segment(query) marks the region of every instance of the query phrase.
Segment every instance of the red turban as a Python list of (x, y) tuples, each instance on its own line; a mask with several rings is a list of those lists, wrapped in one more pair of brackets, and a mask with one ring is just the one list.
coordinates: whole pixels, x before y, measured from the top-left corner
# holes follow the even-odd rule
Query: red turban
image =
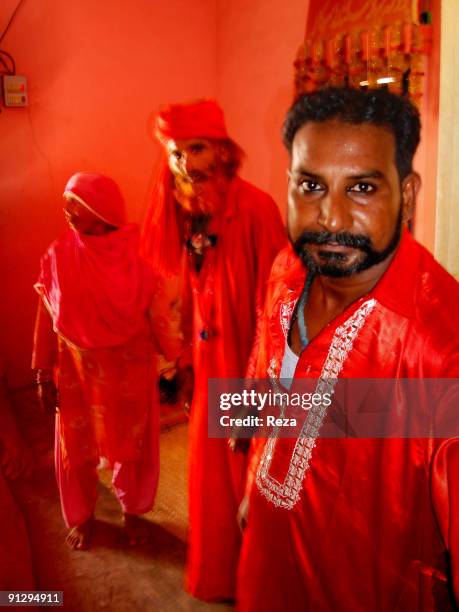
[(158, 139), (165, 145), (169, 139), (179, 140), (183, 139), (200, 138), (228, 139), (228, 135), (225, 124), (224, 115), (222, 110), (215, 100), (209, 99), (205, 99), (193, 103), (185, 104), (178, 104), (170, 105), (164, 108), (158, 113), (155, 133)]
[(72, 196), (75, 198), (98, 217), (110, 225), (117, 227), (121, 227), (127, 223), (125, 204), (123, 197), (119, 188), (114, 180), (101, 174), (90, 172), (80, 172), (73, 175), (68, 181), (64, 191), (64, 196)]

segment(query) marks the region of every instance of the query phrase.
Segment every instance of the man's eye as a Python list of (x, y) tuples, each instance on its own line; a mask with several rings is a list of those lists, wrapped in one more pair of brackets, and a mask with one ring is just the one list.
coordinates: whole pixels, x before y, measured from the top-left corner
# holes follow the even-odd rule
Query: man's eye
[(360, 182), (353, 186), (348, 189), (348, 191), (359, 193), (373, 193), (376, 189), (374, 185), (367, 183), (364, 182)]
[(193, 144), (190, 148), (193, 153), (199, 153), (205, 149), (204, 145), (200, 143), (198, 145), (198, 143), (197, 144)]
[(306, 192), (311, 192), (322, 191), (325, 189), (324, 188), (321, 184), (316, 181), (312, 180), (304, 180), (300, 182), (299, 187), (301, 191)]

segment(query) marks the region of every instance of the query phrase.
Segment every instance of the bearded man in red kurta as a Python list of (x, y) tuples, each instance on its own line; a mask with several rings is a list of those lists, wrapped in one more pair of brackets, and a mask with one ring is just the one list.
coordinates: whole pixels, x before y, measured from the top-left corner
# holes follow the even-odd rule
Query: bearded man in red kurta
[(154, 266), (172, 275), (183, 274), (184, 292), (182, 307), (182, 328), (190, 349), (181, 357), (182, 372), (190, 364), (194, 373), (194, 391), (190, 415), (189, 508), (190, 525), (186, 588), (193, 595), (204, 600), (233, 599), (235, 592), (235, 575), (241, 540), (236, 518), (238, 506), (243, 494), (246, 466), (245, 457), (230, 452), (226, 440), (208, 439), (207, 397), (208, 378), (243, 377), (255, 334), (257, 312), (262, 310), (266, 283), (275, 255), (285, 243), (285, 232), (278, 209), (271, 197), (237, 176), (243, 155), (239, 146), (228, 137), (222, 111), (215, 101), (206, 100), (195, 103), (169, 106), (159, 113), (155, 133), (164, 146), (166, 158), (160, 173), (144, 229), (143, 250)]
[[(343, 379), (418, 379), (459, 378), (459, 322), (450, 306), (459, 300), (459, 285), (403, 227), (411, 218), (420, 180), (412, 168), (412, 159), (419, 141), (420, 125), (418, 113), (408, 101), (382, 90), (365, 92), (333, 88), (301, 97), (288, 113), (284, 127), (284, 141), (291, 154), (288, 194), (288, 228), (291, 245), (279, 254), (274, 264), (252, 370), (256, 378), (293, 379), (292, 389), (304, 378), (317, 378), (317, 389), (332, 388)], [(321, 435), (333, 415), (331, 408), (320, 405), (308, 409), (299, 437), (289, 439), (278, 434), (265, 441), (255, 440), (251, 488), (238, 583), (238, 609), (242, 611), (385, 612), (400, 610), (442, 611), (455, 609), (453, 591), (459, 598), (459, 439), (437, 439), (424, 432), (421, 437), (325, 438)], [(386, 405), (390, 419), (404, 419), (409, 411), (415, 420), (422, 404), (405, 405), (401, 413)], [(449, 399), (457, 436), (457, 394)]]

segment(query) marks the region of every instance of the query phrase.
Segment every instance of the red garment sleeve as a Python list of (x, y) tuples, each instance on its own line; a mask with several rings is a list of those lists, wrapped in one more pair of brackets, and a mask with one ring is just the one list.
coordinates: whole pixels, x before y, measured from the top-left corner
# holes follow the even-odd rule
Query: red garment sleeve
[(190, 274), (187, 268), (189, 262), (187, 261), (184, 270), (182, 291), (181, 300), (181, 328), (183, 336), (183, 344), (182, 353), (179, 360), (179, 365), (181, 369), (193, 366), (193, 349), (192, 345), (193, 335), (193, 299), (190, 280)]
[[(267, 336), (267, 305), (262, 313), (257, 315), (257, 325), (255, 339), (249, 360), (246, 372), (246, 378), (258, 378), (260, 371), (260, 357), (264, 354), (263, 345), (263, 341)], [(252, 489), (261, 455), (266, 441), (263, 439), (252, 438), (249, 453), (249, 458), (247, 468), (245, 490), (245, 494), (248, 498)], [(267, 297), (267, 303), (269, 298)]]
[(41, 298), (39, 298), (33, 340), (32, 369), (53, 369), (57, 362), (57, 356), (58, 352), (57, 343), (57, 334), (54, 332), (52, 319)]
[(263, 310), (268, 281), (273, 263), (280, 250), (286, 246), (287, 242), (287, 237), (285, 228), (278, 207), (270, 197), (268, 202), (263, 205), (263, 221), (257, 228), (255, 236), (257, 259), (257, 315), (260, 316)]
[[(267, 294), (268, 282), (273, 264), (278, 253), (287, 244), (286, 232), (277, 206), (271, 201), (272, 205), (268, 206), (264, 210), (266, 214), (265, 222), (261, 225), (260, 232), (257, 232), (257, 249), (258, 255), (256, 309), (256, 328), (254, 340), (246, 371), (246, 378), (256, 378), (259, 371), (260, 350), (267, 333), (267, 314), (269, 298)], [(246, 476), (245, 495), (249, 496), (254, 483), (257, 469), (264, 446), (265, 440), (253, 438), (251, 442)]]
[(278, 208), (273, 200), (270, 198), (263, 206), (263, 221), (257, 229), (255, 236), (257, 259), (256, 315), (256, 326), (254, 340), (246, 371), (246, 376), (252, 379), (255, 375), (256, 365), (262, 331), (262, 322), (269, 277), (275, 259), (280, 250), (286, 246), (287, 240), (286, 231)]
[(152, 331), (158, 350), (166, 359), (166, 360), (175, 364), (182, 350), (183, 339), (180, 327), (180, 319), (179, 304), (180, 280), (176, 277), (166, 280), (156, 277), (153, 303), (149, 314)]
[(455, 438), (443, 441), (435, 454), (432, 465), (431, 486), (433, 503), (440, 528), (444, 541), (450, 555), (454, 594), (459, 604), (459, 439)]

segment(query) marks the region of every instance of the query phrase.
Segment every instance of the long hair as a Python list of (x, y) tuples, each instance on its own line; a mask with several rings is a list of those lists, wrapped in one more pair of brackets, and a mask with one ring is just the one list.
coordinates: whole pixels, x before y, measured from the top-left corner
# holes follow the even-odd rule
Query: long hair
[(223, 168), (223, 172), (228, 179), (234, 178), (237, 174), (246, 156), (243, 150), (236, 142), (229, 138), (225, 139), (216, 139), (212, 140), (222, 148), (221, 161)]
[(151, 264), (155, 271), (162, 275), (178, 275), (180, 271), (182, 254), (181, 223), (181, 216), (173, 194), (173, 181), (172, 174), (168, 167), (167, 160), (163, 159), (158, 169), (152, 193), (152, 201), (149, 207), (142, 227), (141, 242), (141, 255)]

